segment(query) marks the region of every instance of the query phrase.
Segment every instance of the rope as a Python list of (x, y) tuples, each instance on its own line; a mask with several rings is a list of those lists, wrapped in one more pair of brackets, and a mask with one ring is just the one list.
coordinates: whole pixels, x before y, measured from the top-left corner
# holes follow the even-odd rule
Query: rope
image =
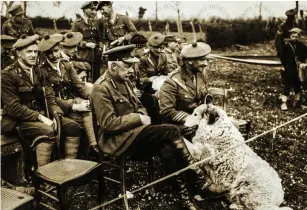
[[(150, 183), (130, 192), (133, 194), (147, 188), (163, 181), (172, 177), (179, 175), (179, 174), (195, 167), (206, 162), (207, 161), (213, 158), (215, 158), (236, 148), (242, 145), (250, 142), (269, 133), (277, 130), (278, 129), (298, 120), (307, 116), (307, 111), (306, 113), (299, 116), (295, 118), (280, 125), (260, 134), (249, 139), (239, 144), (233, 146), (223, 151), (211, 156), (197, 162), (182, 169), (168, 175)], [(111, 200), (106, 203), (103, 204), (98, 206), (91, 209), (89, 210), (94, 210), (102, 207), (109, 204), (121, 199), (125, 196), (123, 195), (122, 195), (117, 198)]]

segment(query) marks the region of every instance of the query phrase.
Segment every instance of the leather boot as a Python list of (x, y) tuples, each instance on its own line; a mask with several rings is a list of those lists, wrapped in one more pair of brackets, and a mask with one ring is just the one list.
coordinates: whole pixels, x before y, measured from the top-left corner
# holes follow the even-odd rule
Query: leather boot
[(67, 136), (66, 138), (65, 145), (65, 158), (74, 159), (77, 157), (79, 145), (80, 143), (80, 137), (71, 137)]
[(83, 115), (83, 120), (84, 128), (86, 132), (89, 143), (91, 150), (91, 152), (97, 155), (99, 154), (99, 150), (97, 145), (97, 141), (95, 135), (94, 129), (93, 126), (92, 113), (90, 112), (84, 112)]
[(189, 193), (186, 186), (184, 182), (183, 183), (182, 175), (180, 175), (176, 177), (176, 183), (179, 191), (178, 192), (179, 197), (182, 209), (187, 210), (200, 210), (200, 209), (197, 205), (192, 202), (189, 196)]
[(38, 168), (43, 166), (49, 163), (51, 163), (50, 162), (52, 151), (53, 144), (49, 143), (41, 143), (37, 145), (36, 152)]

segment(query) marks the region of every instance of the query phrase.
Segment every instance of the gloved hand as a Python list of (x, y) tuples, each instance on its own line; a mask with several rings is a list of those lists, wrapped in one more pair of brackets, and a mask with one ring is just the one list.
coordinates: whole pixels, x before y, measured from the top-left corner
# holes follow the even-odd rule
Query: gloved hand
[(192, 136), (194, 136), (197, 129), (198, 129), (198, 125), (193, 126), (191, 127), (187, 127), (183, 125), (180, 125), (179, 128), (181, 133), (185, 138), (190, 139), (194, 137)]
[(48, 118), (44, 116), (41, 114), (39, 114), (38, 119), (38, 120), (47, 125), (53, 127), (54, 126), (54, 122)]
[(92, 42), (88, 42), (87, 44), (86, 42), (86, 47), (93, 49), (96, 47), (96, 44)]
[(120, 37), (116, 40), (118, 40), (117, 44), (118, 42), (118, 45), (122, 44), (122, 43), (125, 39), (125, 37)]
[(88, 100), (84, 100), (86, 101), (83, 101), (79, 104), (73, 104), (72, 109), (74, 112), (86, 112), (91, 111), (90, 108), (90, 104)]

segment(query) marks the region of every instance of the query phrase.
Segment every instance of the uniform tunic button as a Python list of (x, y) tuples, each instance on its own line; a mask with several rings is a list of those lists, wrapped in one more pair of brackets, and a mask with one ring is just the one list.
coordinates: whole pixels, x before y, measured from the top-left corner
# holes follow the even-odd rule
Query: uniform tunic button
[(187, 95), (185, 95), (185, 98), (187, 98)]
[(120, 102), (123, 102), (123, 100), (120, 100)]

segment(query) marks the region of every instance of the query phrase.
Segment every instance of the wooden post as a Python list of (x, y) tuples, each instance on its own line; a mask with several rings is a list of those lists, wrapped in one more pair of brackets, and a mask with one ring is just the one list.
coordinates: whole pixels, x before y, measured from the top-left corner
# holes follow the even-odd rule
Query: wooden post
[(152, 33), (152, 28), (150, 20), (148, 20), (149, 29), (150, 33), (151, 36)]
[(156, 18), (155, 16), (157, 22), (158, 20), (158, 2), (156, 0), (156, 14), (155, 12), (156, 16)]

